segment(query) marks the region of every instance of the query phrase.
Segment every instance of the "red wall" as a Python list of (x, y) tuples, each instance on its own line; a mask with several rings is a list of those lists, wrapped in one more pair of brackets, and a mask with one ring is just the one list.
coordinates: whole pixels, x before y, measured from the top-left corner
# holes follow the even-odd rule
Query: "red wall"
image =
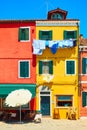
[[(32, 40), (35, 39), (36, 35), (35, 24), (34, 22), (11, 22), (12, 21), (8, 22), (2, 23), (0, 21), (0, 83), (36, 83), (36, 69), (35, 56), (33, 56), (32, 51)], [(21, 60), (30, 60), (30, 78), (25, 79), (21, 78), (18, 78), (18, 61)], [(25, 26), (30, 27), (30, 41), (28, 42), (19, 42), (18, 39), (18, 31), (19, 27), (27, 27)]]

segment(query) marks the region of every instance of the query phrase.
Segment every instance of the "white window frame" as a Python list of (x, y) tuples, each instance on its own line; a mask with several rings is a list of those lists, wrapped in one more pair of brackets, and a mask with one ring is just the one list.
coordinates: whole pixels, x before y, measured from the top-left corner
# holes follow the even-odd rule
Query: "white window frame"
[[(72, 75), (72, 76), (76, 75), (76, 60), (73, 59), (71, 60), (70, 59), (68, 60), (69, 59), (65, 60), (65, 75), (69, 76)], [(67, 74), (66, 67), (67, 66), (66, 63), (67, 61), (74, 61), (75, 63), (75, 73), (73, 74)]]
[[(19, 60), (18, 63), (18, 78), (22, 78), (27, 79), (25, 78), (30, 78), (30, 60)], [(28, 61), (29, 63), (29, 77), (20, 77), (20, 62), (25, 62)]]
[(29, 40), (20, 40), (20, 42), (30, 42), (30, 27), (29, 26), (25, 27), (26, 26), (18, 28), (20, 29), (24, 29), (29, 28)]

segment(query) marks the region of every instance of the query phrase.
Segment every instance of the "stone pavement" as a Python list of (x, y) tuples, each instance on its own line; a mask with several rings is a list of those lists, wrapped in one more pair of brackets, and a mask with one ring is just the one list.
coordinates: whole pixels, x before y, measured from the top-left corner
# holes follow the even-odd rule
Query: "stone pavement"
[(35, 124), (34, 122), (24, 123), (23, 124), (13, 123), (11, 124), (10, 122), (9, 124), (4, 122), (0, 122), (0, 130), (87, 130), (87, 119), (72, 120), (65, 120), (61, 119), (63, 120), (59, 120), (48, 118), (42, 118), (42, 122), (40, 123)]

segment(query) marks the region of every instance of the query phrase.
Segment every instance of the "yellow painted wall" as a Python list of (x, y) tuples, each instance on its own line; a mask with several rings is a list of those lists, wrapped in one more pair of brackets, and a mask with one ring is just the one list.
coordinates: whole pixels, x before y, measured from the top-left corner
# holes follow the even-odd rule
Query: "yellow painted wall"
[[(56, 54), (52, 54), (52, 53), (49, 48), (46, 48), (46, 50), (44, 50), (42, 55), (38, 56), (37, 57), (37, 68), (36, 66), (37, 72), (37, 88), (36, 92), (37, 106), (37, 111), (39, 108), (39, 86), (44, 84), (45, 85), (49, 86), (50, 90), (51, 88), (52, 93), (51, 97), (52, 101), (51, 109), (52, 117), (53, 119), (54, 109), (56, 107), (55, 102), (55, 95), (71, 95), (69, 94), (73, 95), (73, 106), (77, 108), (77, 113), (78, 111), (77, 118), (79, 117), (78, 100), (78, 40), (77, 42), (77, 46), (72, 48), (60, 48), (58, 49)], [(52, 83), (47, 83), (43, 80), (43, 76), (39, 75), (38, 70), (38, 61), (41, 60), (45, 60), (43, 59), (47, 60), (53, 60), (53, 73), (54, 77), (51, 82)], [(65, 26), (63, 27), (56, 27), (58, 26), (50, 27), (48, 26), (44, 27), (42, 26), (38, 27), (37, 25), (36, 30), (36, 39), (39, 39), (39, 30), (53, 30), (53, 40), (63, 40), (63, 31), (66, 30), (78, 30), (78, 28), (74, 26), (72, 27)], [(65, 73), (65, 60), (69, 60), (72, 59), (76, 61), (76, 74), (72, 76), (73, 75), (67, 76)], [(68, 108), (61, 107), (57, 108), (59, 109), (60, 118), (62, 119), (66, 118), (66, 113), (68, 109)]]

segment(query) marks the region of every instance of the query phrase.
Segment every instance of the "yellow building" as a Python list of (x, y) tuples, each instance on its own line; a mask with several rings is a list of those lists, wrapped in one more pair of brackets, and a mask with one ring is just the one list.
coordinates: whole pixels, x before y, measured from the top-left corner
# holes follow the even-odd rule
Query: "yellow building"
[(71, 107), (76, 108), (76, 116), (77, 120), (79, 117), (79, 113), (78, 94), (78, 47), (79, 27), (79, 20), (70, 19), (66, 19), (67, 13), (67, 11), (62, 10), (58, 8), (58, 9), (53, 10), (48, 12), (48, 16), (47, 20), (37, 20), (36, 23), (36, 38), (33, 42), (34, 52), (32, 53), (36, 54), (36, 81), (37, 88), (36, 89), (36, 106), (37, 110), (40, 110), (43, 116), (49, 116), (52, 118), (56, 118), (63, 119), (67, 118), (67, 113), (69, 108)]

